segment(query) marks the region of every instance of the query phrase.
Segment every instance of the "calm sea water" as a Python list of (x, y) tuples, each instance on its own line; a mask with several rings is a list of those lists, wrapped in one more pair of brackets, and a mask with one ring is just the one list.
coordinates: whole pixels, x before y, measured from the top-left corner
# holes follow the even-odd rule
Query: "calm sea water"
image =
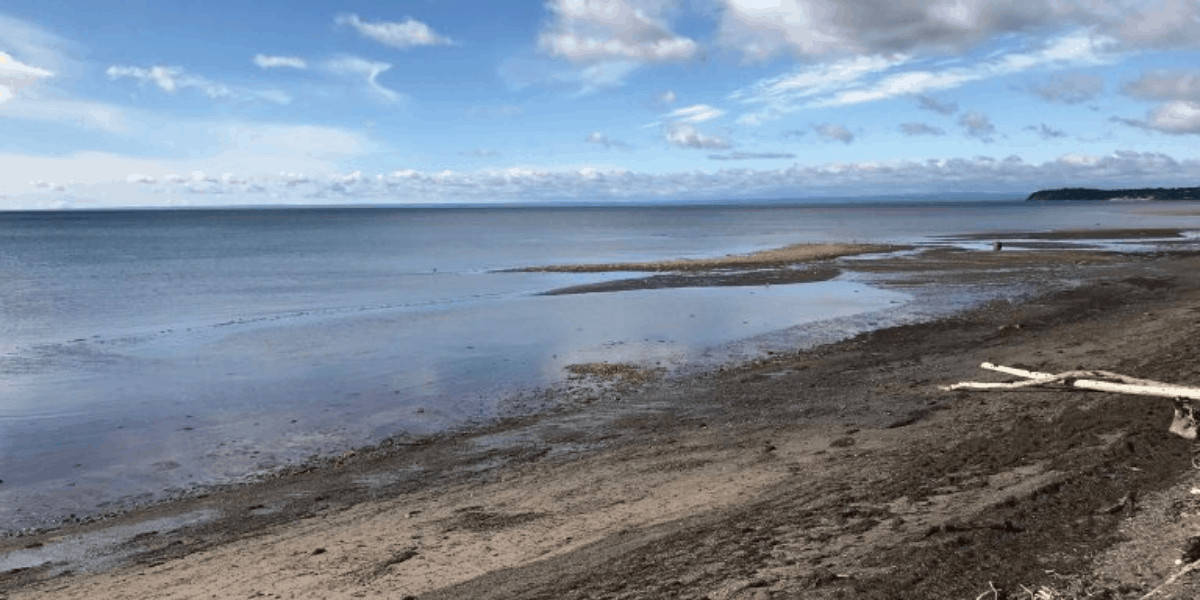
[(622, 276), (492, 272), (526, 265), (709, 256), (808, 241), (917, 241), (964, 232), (1097, 227), (1200, 226), (1200, 219), (1152, 213), (1195, 206), (1134, 204), (1048, 205), (991, 203), (571, 208), (407, 208), (0, 213), (0, 511), (0, 529), (27, 526), (70, 512), (85, 513), (173, 488), (231, 480), (316, 453), (330, 452), (401, 432), (423, 434), (495, 416), (499, 401), (516, 390), (559, 382), (566, 364), (596, 360), (626, 360), (678, 366), (722, 356), (722, 348), (815, 321), (889, 313), (907, 305), (910, 296), (849, 279), (786, 286), (642, 291), (548, 297), (535, 294), (555, 287)]

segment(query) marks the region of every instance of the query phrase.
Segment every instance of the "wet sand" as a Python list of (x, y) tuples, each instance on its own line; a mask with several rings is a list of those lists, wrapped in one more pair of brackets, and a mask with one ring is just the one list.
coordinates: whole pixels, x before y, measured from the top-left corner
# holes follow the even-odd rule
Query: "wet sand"
[[(544, 392), (551, 411), (407, 444), (395, 440), (287, 471), (257, 484), (227, 488), (113, 519), (0, 540), (0, 557), (32, 564), (0, 574), (0, 594), (13, 598), (355, 597), (476, 598), (956, 598), (1026, 597), (1043, 587), (1067, 597), (1139, 598), (1175, 571), (1200, 523), (1199, 475), (1191, 466), (1192, 443), (1167, 434), (1172, 401), (1073, 391), (943, 393), (938, 384), (989, 377), (975, 367), (984, 360), (1053, 372), (1085, 366), (1181, 384), (1200, 385), (1200, 256), (1191, 251), (1127, 254), (1080, 249), (993, 253), (940, 248), (853, 265), (908, 286), (930, 281), (1079, 282), (1079, 286), (1013, 303), (999, 301), (934, 322), (885, 329), (810, 350), (788, 352), (695, 375), (658, 378), (623, 366), (580, 365), (570, 386)], [(121, 555), (115, 564), (74, 559), (72, 540), (120, 529), (100, 555)], [(1183, 577), (1158, 597), (1193, 598), (1200, 592), (1200, 578)]]
[(801, 267), (792, 266), (749, 270), (680, 272), (570, 286), (546, 291), (542, 295), (559, 295), (671, 288), (770, 285), (780, 285), (798, 283), (806, 283), (831, 280), (841, 274), (841, 269), (827, 265), (813, 265)]
[(721, 257), (638, 262), (574, 264), (535, 266), (512, 270), (520, 272), (561, 272), (584, 273), (615, 272), (686, 272), (779, 267), (856, 255), (891, 252), (908, 248), (904, 246), (877, 244), (827, 244), (797, 244), (745, 254), (734, 254)]
[(1182, 230), (1171, 228), (1141, 228), (1139, 229), (1090, 229), (1023, 232), (998, 232), (953, 236), (947, 239), (972, 240), (1089, 240), (1128, 240), (1166, 238), (1182, 238)]

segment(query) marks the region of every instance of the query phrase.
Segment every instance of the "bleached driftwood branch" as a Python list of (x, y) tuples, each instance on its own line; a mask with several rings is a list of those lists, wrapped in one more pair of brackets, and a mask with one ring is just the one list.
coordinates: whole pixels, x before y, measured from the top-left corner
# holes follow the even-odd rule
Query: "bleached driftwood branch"
[(1192, 441), (1197, 438), (1197, 422), (1193, 408), (1187, 400), (1200, 400), (1200, 388), (1184, 386), (1137, 378), (1102, 370), (1078, 370), (1059, 373), (1045, 373), (983, 362), (981, 368), (1023, 378), (1023, 380), (1008, 382), (962, 382), (939, 387), (944, 390), (1011, 390), (1035, 387), (1053, 387), (1058, 386), (1105, 392), (1171, 398), (1175, 400), (1175, 414), (1169, 432)]
[(1109, 392), (1172, 398), (1185, 398), (1193, 400), (1200, 400), (1200, 388), (1183, 386), (1136, 378), (1106, 371), (1092, 370), (1071, 371), (1055, 374), (1031, 371), (984, 362), (980, 366), (985, 369), (1025, 378), (1024, 381), (1004, 383), (980, 382), (963, 382), (941, 387), (945, 390), (972, 389), (980, 390), (999, 389), (1009, 389), (1057, 384), (1084, 389)]

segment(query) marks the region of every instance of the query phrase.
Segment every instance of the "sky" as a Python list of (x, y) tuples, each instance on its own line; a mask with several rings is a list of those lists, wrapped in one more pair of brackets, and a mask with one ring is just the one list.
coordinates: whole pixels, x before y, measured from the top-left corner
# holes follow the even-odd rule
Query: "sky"
[(1200, 185), (1200, 0), (568, 0), (487, 2), (459, 0), (302, 1), (5, 0), (0, 6), (0, 209), (299, 204), (689, 201), (979, 192), (1026, 194), (1042, 187)]

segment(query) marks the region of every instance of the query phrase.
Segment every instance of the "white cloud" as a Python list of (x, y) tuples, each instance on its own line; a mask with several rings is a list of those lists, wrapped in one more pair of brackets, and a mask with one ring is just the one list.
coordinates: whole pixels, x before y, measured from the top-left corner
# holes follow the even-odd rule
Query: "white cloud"
[(1175, 100), (1161, 105), (1148, 112), (1146, 119), (1131, 119), (1115, 117), (1113, 120), (1132, 126), (1173, 135), (1194, 134), (1200, 134), (1200, 102), (1195, 102), (1183, 100)]
[(397, 22), (380, 21), (372, 22), (363, 20), (356, 14), (340, 14), (335, 19), (335, 24), (342, 26), (350, 26), (363, 36), (378, 42), (395, 48), (404, 49), (419, 46), (429, 46), (450, 45), (454, 44), (453, 40), (436, 32), (426, 24), (409, 17), (403, 21)]
[(277, 90), (264, 90), (236, 89), (200, 76), (188, 73), (182, 67), (157, 65), (149, 67), (114, 65), (106, 69), (106, 74), (111, 80), (132, 79), (142, 84), (152, 84), (168, 94), (187, 89), (193, 89), (212, 99), (229, 100), (245, 100), (249, 99), (264, 100), (279, 104), (289, 104), (292, 98), (285, 93)]
[(853, 142), (855, 138), (854, 134), (845, 127), (841, 125), (827, 123), (821, 124), (813, 125), (813, 129), (817, 134), (826, 139), (832, 141), (838, 141), (847, 144)]
[(401, 93), (385, 86), (377, 80), (379, 76), (393, 67), (390, 63), (371, 61), (355, 56), (342, 56), (327, 61), (324, 66), (328, 70), (336, 74), (362, 78), (370, 90), (384, 99), (391, 102), (399, 101), (403, 96)]
[(913, 95), (954, 88), (970, 82), (1023, 72), (1036, 68), (1049, 66), (1094, 65), (1103, 64), (1111, 60), (1107, 53), (1107, 48), (1111, 47), (1111, 40), (1076, 33), (1066, 35), (1053, 40), (1041, 49), (1035, 51), (1010, 53), (969, 66), (938, 70), (914, 70), (896, 73), (882, 77), (877, 81), (864, 87), (842, 91), (813, 103), (814, 106), (841, 106), (881, 100), (904, 95)]
[(0, 51), (0, 103), (3, 103), (15, 97), (18, 90), (44, 79), (55, 76), (49, 70), (25, 64), (17, 60), (7, 53)]
[(0, 14), (0, 49), (10, 54), (15, 60), (56, 73), (73, 70), (77, 67), (76, 62), (69, 57), (75, 49), (75, 43), (49, 32), (29, 22)]
[(657, 99), (659, 103), (666, 105), (673, 104), (677, 99), (676, 93), (672, 90), (667, 90), (658, 95)]
[(719, 117), (725, 114), (723, 110), (704, 104), (698, 104), (680, 108), (670, 112), (665, 116), (667, 119), (681, 122), (698, 123), (708, 121)]
[(1043, 68), (1098, 65), (1111, 62), (1113, 40), (1076, 32), (1056, 37), (1036, 50), (1002, 53), (960, 66), (939, 65), (937, 69), (915, 67), (919, 64), (906, 55), (878, 55), (857, 57), (809, 67), (784, 75), (761, 80), (732, 94), (731, 98), (759, 108), (738, 118), (740, 124), (756, 125), (807, 108), (837, 107), (884, 100), (905, 96), (916, 96), (922, 107), (936, 110), (937, 103), (921, 99), (928, 93), (955, 88), (968, 83)]
[(1141, 99), (1166, 101), (1150, 110), (1144, 119), (1113, 118), (1114, 121), (1145, 129), (1174, 135), (1187, 134), (1200, 134), (1200, 71), (1175, 71), (1157, 70), (1145, 73), (1137, 79), (1125, 85), (1122, 89), (1125, 94)]
[(763, 109), (741, 116), (739, 123), (753, 125), (798, 110), (814, 98), (856, 85), (869, 75), (892, 69), (908, 60), (904, 55), (887, 57), (881, 56), (861, 56), (838, 61), (801, 68), (779, 76), (763, 79), (730, 95), (730, 99), (737, 100), (747, 104), (763, 105)]
[(546, 5), (552, 15), (551, 21), (539, 36), (539, 47), (548, 54), (579, 63), (589, 63), (615, 60), (639, 62), (661, 62), (687, 60), (696, 55), (699, 46), (692, 39), (673, 33), (665, 22), (664, 17), (673, 3), (653, 0), (634, 3), (627, 0), (552, 0)]
[(668, 125), (665, 131), (665, 138), (667, 142), (677, 147), (699, 149), (726, 149), (731, 147), (731, 143), (724, 138), (703, 134), (690, 124), (682, 123)]
[(264, 69), (281, 68), (289, 68), (302, 70), (307, 68), (307, 62), (303, 59), (298, 57), (257, 54), (253, 58), (254, 65)]
[(181, 67), (155, 66), (148, 68), (115, 65), (108, 67), (106, 73), (110, 79), (130, 78), (143, 83), (152, 83), (165, 92), (173, 93), (182, 88), (195, 88), (211, 98), (223, 98), (232, 95), (232, 91), (227, 87), (200, 77), (186, 75)]

